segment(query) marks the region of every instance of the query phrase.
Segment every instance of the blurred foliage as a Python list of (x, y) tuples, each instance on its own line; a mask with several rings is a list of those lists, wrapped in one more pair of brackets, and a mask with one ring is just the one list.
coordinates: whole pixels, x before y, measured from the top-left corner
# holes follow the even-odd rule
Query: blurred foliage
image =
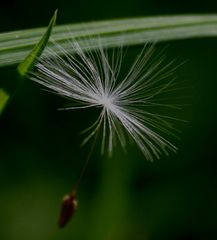
[(0, 88), (0, 115), (1, 115), (8, 101), (9, 97), (9, 95), (4, 89)]
[[(78, 240), (83, 239), (93, 240), (102, 239), (168, 240), (191, 239), (216, 239), (217, 219), (217, 177), (216, 173), (217, 165), (217, 145), (216, 141), (217, 133), (217, 80), (216, 66), (217, 38), (180, 41), (175, 41), (169, 44), (167, 51), (168, 59), (177, 58), (179, 62), (188, 61), (176, 71), (178, 80), (186, 80), (186, 85), (191, 86), (191, 93), (190, 106), (186, 107), (184, 116), (189, 122), (181, 127), (181, 141), (177, 143), (179, 147), (179, 152), (151, 163), (146, 161), (136, 147), (129, 147), (127, 155), (117, 147), (113, 158), (104, 158), (99, 155), (97, 145), (79, 189), (79, 206), (78, 211), (71, 223), (65, 229), (60, 231), (57, 227), (57, 221), (61, 199), (63, 195), (71, 190), (71, 186), (76, 180), (89, 150), (89, 145), (81, 149), (79, 145), (82, 138), (79, 134), (80, 130), (88, 126), (95, 117), (95, 113), (90, 110), (86, 111), (57, 111), (57, 108), (66, 104), (66, 100), (41, 90), (41, 86), (26, 80), (0, 119), (0, 190), (1, 194), (0, 201), (1, 220), (0, 231), (0, 239), (10, 240), (37, 239), (43, 240), (72, 239)], [(139, 0), (120, 2), (111, 0), (107, 2), (97, 1), (42, 1), (32, 7), (32, 2), (22, 0), (14, 4), (14, 10), (9, 6), (4, 6), (0, 8), (1, 30), (12, 30), (22, 28), (36, 27), (46, 25), (48, 15), (58, 6), (60, 13), (60, 23), (118, 17), (123, 17), (153, 14), (196, 12), (210, 12), (215, 10), (216, 4), (210, 1), (179, 1), (143, 1)], [(0, 72), (1, 87), (8, 89), (13, 89), (17, 79), (15, 70), (5, 69)], [(132, 59), (139, 47), (129, 49)], [(162, 48), (166, 44), (158, 44), (157, 47)]]

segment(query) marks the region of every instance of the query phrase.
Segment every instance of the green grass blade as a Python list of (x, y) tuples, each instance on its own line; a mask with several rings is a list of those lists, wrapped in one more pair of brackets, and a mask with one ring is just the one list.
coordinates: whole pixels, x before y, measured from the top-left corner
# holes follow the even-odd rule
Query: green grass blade
[[(40, 40), (33, 48), (32, 50), (27, 56), (24, 60), (24, 61), (19, 64), (18, 69), (19, 74), (23, 77), (24, 77), (29, 70), (33, 67), (36, 60), (42, 53), (48, 41), (53, 27), (56, 21), (57, 12), (56, 10), (49, 24), (45, 33)], [(3, 88), (0, 88), (0, 116), (10, 99), (10, 95), (12, 94), (6, 92)], [(13, 95), (15, 94), (13, 93), (12, 93)], [(18, 86), (20, 85), (19, 83)]]
[(7, 104), (10, 97), (9, 95), (4, 89), (0, 88), (0, 115), (1, 115), (4, 109)]
[(18, 67), (18, 71), (21, 76), (25, 76), (29, 70), (31, 70), (35, 63), (35, 62), (37, 59), (42, 53), (45, 47), (46, 46), (51, 34), (53, 26), (55, 25), (57, 14), (57, 10), (56, 10), (49, 24), (45, 33), (40, 40), (34, 47), (32, 50), (24, 60), (24, 61), (20, 63)]
[[(129, 45), (142, 44), (148, 41), (165, 41), (201, 37), (217, 37), (217, 15), (213, 14), (211, 15), (185, 15), (169, 16), (147, 17), (117, 20), (102, 21), (86, 23), (62, 25), (53, 28), (52, 38), (66, 48), (69, 52), (73, 51), (68, 40), (74, 37), (78, 39), (83, 49), (89, 47), (96, 48), (98, 43), (97, 37), (101, 35), (101, 44), (105, 47), (113, 47), (123, 45)], [(0, 67), (16, 65), (24, 60), (33, 46), (38, 42), (45, 29), (46, 28), (34, 29), (24, 30), (0, 34)], [(83, 41), (88, 38), (91, 41)]]

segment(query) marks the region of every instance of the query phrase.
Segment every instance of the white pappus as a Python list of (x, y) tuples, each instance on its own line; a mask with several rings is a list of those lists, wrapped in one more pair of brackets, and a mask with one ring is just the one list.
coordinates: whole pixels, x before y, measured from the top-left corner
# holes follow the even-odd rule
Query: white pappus
[(102, 136), (102, 143), (101, 147), (102, 151), (112, 153), (116, 140), (118, 140), (125, 149), (128, 138), (132, 139), (138, 146), (147, 160), (153, 160), (154, 157), (159, 158), (162, 153), (167, 154), (171, 151), (175, 151), (178, 149), (170, 142), (166, 136), (174, 134), (174, 128), (170, 121), (176, 118), (158, 112), (148, 111), (151, 107), (159, 109), (172, 107), (176, 106), (172, 103), (167, 103), (158, 101), (159, 97), (167, 92), (171, 91), (171, 87), (174, 86), (174, 79), (172, 76), (175, 69), (172, 62), (165, 64), (165, 56), (161, 54), (156, 55), (154, 44), (146, 44), (138, 55), (126, 74), (121, 73), (124, 65), (125, 55), (122, 47), (118, 49), (104, 49), (100, 43), (100, 38), (98, 38), (99, 45), (95, 50), (84, 51), (78, 42), (74, 40), (71, 41), (71, 46), (74, 50), (74, 54), (69, 54), (64, 48), (59, 45), (55, 45), (61, 54), (55, 52), (55, 50), (47, 49), (52, 57), (39, 59), (35, 69), (30, 75), (31, 79), (46, 87), (53, 92), (61, 96), (66, 97), (71, 100), (72, 105), (66, 109), (83, 109), (92, 107), (96, 107), (100, 109), (100, 115), (93, 124), (86, 130), (87, 136), (84, 140), (84, 144), (100, 132)]

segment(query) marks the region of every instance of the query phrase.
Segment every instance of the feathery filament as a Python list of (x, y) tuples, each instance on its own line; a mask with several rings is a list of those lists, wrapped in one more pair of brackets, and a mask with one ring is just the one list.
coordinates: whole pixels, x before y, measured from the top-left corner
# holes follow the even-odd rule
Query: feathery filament
[(148, 111), (149, 107), (172, 107), (172, 104), (158, 103), (157, 98), (163, 93), (170, 92), (170, 87), (174, 85), (173, 79), (164, 83), (172, 74), (174, 69), (170, 70), (172, 63), (164, 64), (165, 56), (154, 57), (154, 46), (147, 44), (139, 54), (124, 78), (121, 74), (124, 59), (123, 48), (118, 51), (113, 50), (110, 59), (108, 52), (99, 45), (94, 51), (83, 51), (78, 42), (72, 40), (71, 45), (75, 52), (74, 54), (67, 53), (65, 49), (58, 45), (55, 46), (62, 52), (62, 57), (49, 48), (52, 58), (41, 58), (36, 66), (36, 71), (31, 73), (31, 79), (41, 84), (60, 96), (66, 97), (71, 100), (72, 106), (64, 109), (78, 109), (96, 107), (101, 109), (99, 116), (96, 120), (86, 131), (88, 134), (84, 141), (86, 143), (100, 131), (102, 131), (102, 153), (107, 149), (110, 154), (114, 147), (114, 142), (118, 139), (122, 146), (125, 148), (128, 137), (132, 138), (147, 159), (151, 160), (155, 157), (159, 158), (162, 153), (167, 154), (171, 151), (176, 151), (177, 149), (171, 142), (164, 137), (161, 133), (169, 135), (173, 134), (174, 129), (170, 121), (170, 117)]

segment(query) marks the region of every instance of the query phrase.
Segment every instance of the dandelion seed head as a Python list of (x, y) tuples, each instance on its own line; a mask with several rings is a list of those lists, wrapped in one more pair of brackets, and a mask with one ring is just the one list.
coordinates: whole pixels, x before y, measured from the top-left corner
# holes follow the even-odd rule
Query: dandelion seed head
[(113, 101), (112, 97), (105, 95), (103, 96), (101, 96), (100, 100), (99, 98), (99, 103), (107, 110), (109, 111), (110, 110), (111, 112), (114, 107)]
[(168, 80), (172, 75), (174, 69), (171, 70), (171, 63), (164, 65), (165, 56), (160, 56), (154, 57), (154, 45), (146, 45), (137, 57), (126, 75), (120, 74), (124, 59), (123, 48), (121, 48), (117, 51), (113, 49), (109, 59), (107, 50), (102, 47), (99, 40), (99, 44), (95, 50), (85, 52), (77, 41), (71, 41), (71, 46), (75, 52), (71, 55), (64, 48), (57, 44), (55, 44), (56, 51), (52, 49), (47, 50), (52, 57), (50, 58), (41, 58), (36, 66), (36, 70), (30, 74), (30, 78), (35, 81), (46, 87), (53, 92), (70, 100), (71, 106), (63, 109), (69, 110), (82, 109), (94, 107), (101, 108), (99, 116), (93, 124), (83, 132), (87, 135), (82, 144), (86, 143), (100, 132), (102, 133), (102, 140), (101, 151), (111, 153), (118, 140), (125, 149), (127, 141), (130, 137), (136, 143), (146, 158), (151, 161), (154, 157), (159, 158), (162, 153), (168, 155), (170, 151), (176, 151), (177, 149), (164, 135), (173, 135), (175, 130), (169, 120), (176, 118), (147, 110), (151, 107), (172, 108), (176, 106), (171, 103), (159, 103), (156, 99), (163, 93), (169, 92), (174, 84), (174, 79)]

